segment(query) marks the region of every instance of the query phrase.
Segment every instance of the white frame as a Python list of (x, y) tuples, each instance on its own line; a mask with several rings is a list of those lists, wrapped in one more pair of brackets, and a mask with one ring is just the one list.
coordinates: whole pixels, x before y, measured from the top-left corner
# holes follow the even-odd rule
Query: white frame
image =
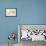
[[(18, 27), (18, 43), (20, 43), (20, 29), (21, 27), (19, 26), (24, 25), (35, 25), (33, 24), (19, 24)], [(46, 25), (44, 24), (34, 24), (37, 25)], [(46, 40), (42, 40), (45, 41), (46, 41)]]

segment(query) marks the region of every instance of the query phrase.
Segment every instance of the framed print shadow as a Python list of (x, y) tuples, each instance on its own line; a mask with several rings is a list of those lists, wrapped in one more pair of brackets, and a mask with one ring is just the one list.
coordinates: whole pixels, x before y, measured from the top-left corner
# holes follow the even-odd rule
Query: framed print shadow
[(10, 17), (16, 17), (17, 15), (17, 8), (5, 8), (5, 16)]

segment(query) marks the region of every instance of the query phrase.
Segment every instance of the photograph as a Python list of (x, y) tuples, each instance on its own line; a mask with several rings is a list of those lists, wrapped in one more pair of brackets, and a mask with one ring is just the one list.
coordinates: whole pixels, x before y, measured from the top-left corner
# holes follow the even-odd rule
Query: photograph
[(16, 12), (16, 8), (5, 8), (5, 16), (16, 16), (17, 15)]

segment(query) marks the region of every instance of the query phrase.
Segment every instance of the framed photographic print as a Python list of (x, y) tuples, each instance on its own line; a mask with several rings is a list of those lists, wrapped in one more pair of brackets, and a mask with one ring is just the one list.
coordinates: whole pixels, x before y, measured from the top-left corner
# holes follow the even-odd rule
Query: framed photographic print
[(12, 17), (17, 16), (17, 8), (5, 8), (5, 16), (14, 16)]
[(20, 41), (25, 40), (38, 41), (46, 41), (46, 24), (19, 24), (18, 27), (18, 42), (22, 42)]

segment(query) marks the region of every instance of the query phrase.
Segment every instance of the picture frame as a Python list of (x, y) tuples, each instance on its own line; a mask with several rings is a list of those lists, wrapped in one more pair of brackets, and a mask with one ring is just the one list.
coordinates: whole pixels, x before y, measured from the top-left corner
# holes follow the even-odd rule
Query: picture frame
[[(25, 40), (24, 38), (23, 39), (20, 38), (22, 37), (22, 33), (21, 33), (22, 30), (25, 30), (25, 31), (28, 30), (28, 33), (29, 33), (27, 36), (30, 38), (26, 39), (26, 40), (32, 40), (32, 41), (46, 41), (46, 24), (18, 24), (18, 42), (21, 42), (22, 40)], [(31, 32), (34, 32), (34, 33), (31, 34)], [(29, 36), (31, 36), (32, 38), (29, 37)], [(33, 35), (36, 35), (36, 36), (33, 36)], [(34, 32), (35, 30), (36, 32)], [(36, 37), (36, 36), (38, 36)], [(30, 34), (30, 35), (29, 35)], [(39, 35), (39, 36), (38, 35)], [(32, 37), (33, 36), (33, 37)], [(39, 37), (39, 38), (38, 37)], [(34, 38), (34, 39), (33, 39)], [(35, 38), (36, 38), (36, 39)]]
[(10, 17), (16, 17), (17, 15), (17, 8), (5, 8), (5, 16)]

